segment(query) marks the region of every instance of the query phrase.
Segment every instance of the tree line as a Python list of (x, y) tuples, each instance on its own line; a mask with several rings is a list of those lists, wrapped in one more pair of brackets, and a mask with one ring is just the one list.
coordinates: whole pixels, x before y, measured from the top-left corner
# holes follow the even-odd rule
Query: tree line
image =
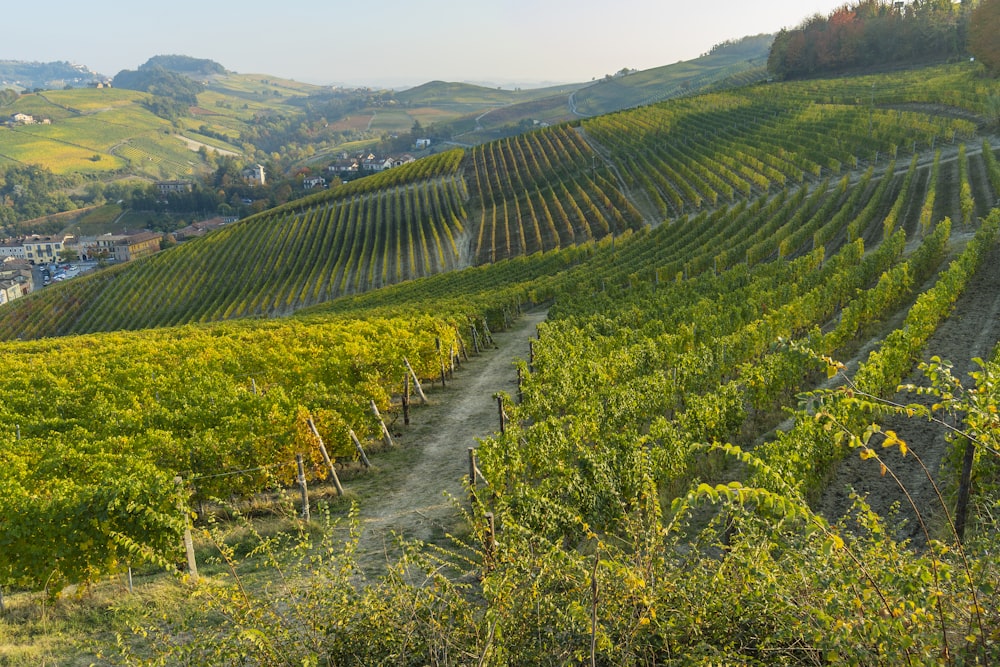
[(887, 65), (957, 58), (967, 52), (971, 12), (970, 2), (953, 3), (949, 0), (915, 0), (908, 5), (884, 0), (859, 0), (836, 9), (827, 16), (816, 14), (807, 18), (797, 28), (781, 30), (776, 36), (768, 58), (768, 69), (774, 75), (785, 78), (803, 78), (823, 74)]

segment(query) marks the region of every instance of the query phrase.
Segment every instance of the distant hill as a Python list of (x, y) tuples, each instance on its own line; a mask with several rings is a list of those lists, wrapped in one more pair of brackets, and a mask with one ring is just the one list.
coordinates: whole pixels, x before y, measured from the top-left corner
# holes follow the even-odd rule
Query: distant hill
[(577, 118), (594, 116), (684, 96), (735, 87), (763, 80), (767, 77), (767, 58), (774, 35), (762, 34), (727, 41), (713, 46), (708, 53), (696, 59), (641, 71), (623, 70), (598, 81), (532, 91), (532, 98), (513, 101), (479, 116), (462, 136), (462, 142), (477, 143), (509, 135), (540, 124), (551, 124)]
[(486, 104), (505, 105), (528, 102), (560, 94), (565, 95), (587, 84), (568, 84), (551, 87), (513, 90), (487, 87), (472, 84), (437, 81), (433, 81), (398, 93), (396, 97), (400, 102), (417, 106), (426, 106), (468, 104), (478, 106)]
[(203, 90), (202, 85), (172, 71), (157, 66), (136, 71), (124, 70), (118, 73), (113, 80), (114, 87), (151, 93), (155, 95), (174, 98), (184, 101), (189, 105), (197, 105), (197, 94)]
[(182, 55), (160, 55), (152, 57), (139, 67), (139, 70), (148, 70), (158, 68), (172, 72), (189, 76), (223, 74), (227, 73), (226, 69), (219, 63), (209, 59), (200, 59)]
[(20, 91), (41, 88), (49, 89), (71, 87), (86, 87), (92, 82), (105, 80), (109, 78), (91, 70), (86, 66), (67, 62), (52, 62), (46, 63), (11, 60), (0, 60), (0, 89), (8, 88)]
[(692, 94), (715, 88), (728, 81), (737, 84), (747, 83), (766, 78), (767, 59), (774, 35), (755, 35), (717, 45), (706, 54), (698, 58), (652, 69), (606, 78), (580, 91), (573, 97), (573, 111), (580, 116), (593, 116)]

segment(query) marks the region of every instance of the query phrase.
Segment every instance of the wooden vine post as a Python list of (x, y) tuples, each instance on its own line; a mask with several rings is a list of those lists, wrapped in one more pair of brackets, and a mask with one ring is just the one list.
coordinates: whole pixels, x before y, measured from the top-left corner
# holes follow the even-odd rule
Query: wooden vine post
[(959, 542), (964, 542), (964, 536), (967, 519), (970, 494), (972, 472), (975, 455), (975, 446), (972, 440), (967, 438), (963, 455), (962, 467), (957, 495), (955, 515), (955, 528)]
[(473, 339), (474, 351), (477, 356), (480, 354), (480, 350), (479, 337), (478, 332), (474, 324), (470, 324), (470, 331)]
[(181, 476), (175, 476), (174, 481), (178, 489), (178, 509), (184, 518), (185, 525), (183, 539), (187, 560), (190, 579), (192, 583), (197, 583), (198, 579), (198, 573), (191, 530), (191, 524), (190, 515), (188, 511), (183, 497), (180, 491), (182, 490), (183, 480)]
[(496, 396), (500, 421), (500, 433), (505, 435), (506, 417), (503, 405), (503, 397), (499, 392)]
[(441, 355), (442, 353), (441, 342), (440, 338), (436, 338), (436, 342), (437, 356), (439, 361), (440, 369), (440, 376), (442, 384), (442, 387), (446, 387), (446, 369)]
[(455, 330), (460, 352), (464, 361), (468, 361), (469, 357), (467, 351), (464, 341), (460, 333), (458, 326), (456, 324)]
[(404, 420), (404, 425), (409, 426), (410, 424), (409, 408), (410, 398), (410, 379), (408, 374), (404, 372), (403, 385), (403, 392), (401, 397)]
[(303, 457), (301, 454), (296, 454), (297, 471), (298, 475), (297, 480), (300, 488), (302, 507), (301, 517), (305, 522), (310, 522), (310, 508), (309, 504), (307, 483), (304, 470)]
[(370, 469), (371, 465), (361, 444), (353, 429), (349, 429), (349, 434), (360, 456), (361, 462), (366, 469)]
[(468, 447), (469, 473), (469, 483), (472, 489), (475, 490), (477, 484), (477, 480), (476, 469), (477, 471), (475, 449), (472, 447)]
[(495, 343), (493, 339), (492, 335), (485, 317), (482, 319), (484, 342), (496, 347)]
[(321, 454), (333, 480), (338, 496), (344, 496), (344, 491), (333, 463), (329, 456), (324, 443), (314, 423), (312, 417), (309, 417), (308, 422), (310, 428), (318, 443)]
[(412, 367), (406, 358), (404, 357), (403, 361), (413, 381), (417, 393), (421, 400), (421, 403), (426, 405), (428, 401), (423, 391), (420, 383)]
[(394, 443), (375, 402), (372, 398), (370, 401), (370, 408), (380, 425), (382, 437), (387, 447), (392, 448), (394, 447)]

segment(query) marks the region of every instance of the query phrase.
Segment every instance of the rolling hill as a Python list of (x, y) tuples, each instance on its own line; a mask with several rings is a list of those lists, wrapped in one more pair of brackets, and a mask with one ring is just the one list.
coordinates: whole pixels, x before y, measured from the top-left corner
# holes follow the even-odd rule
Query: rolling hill
[(24, 113), (52, 123), (0, 128), (0, 163), (45, 166), (57, 174), (76, 174), (107, 179), (129, 175), (152, 179), (189, 178), (207, 173), (214, 165), (197, 151), (202, 146), (223, 155), (237, 155), (245, 162), (264, 162), (279, 154), (289, 157), (288, 169), (302, 165), (320, 168), (340, 152), (373, 145), (385, 137), (409, 132), (415, 123), (436, 127), (437, 136), (468, 145), (515, 133), (539, 124), (553, 124), (580, 116), (593, 115), (703, 90), (708, 87), (743, 84), (757, 77), (766, 38), (747, 38), (694, 61), (594, 82), (542, 88), (507, 90), (436, 81), (400, 92), (335, 89), (265, 75), (230, 72), (218, 63), (182, 56), (155, 56), (133, 72), (121, 72), (121, 80), (148, 78), (157, 67), (202, 86), (195, 105), (187, 101), (167, 115), (162, 99), (138, 83), (128, 84), (141, 90), (81, 88), (73, 90), (52, 89), (23, 95), (3, 109), (6, 114)]

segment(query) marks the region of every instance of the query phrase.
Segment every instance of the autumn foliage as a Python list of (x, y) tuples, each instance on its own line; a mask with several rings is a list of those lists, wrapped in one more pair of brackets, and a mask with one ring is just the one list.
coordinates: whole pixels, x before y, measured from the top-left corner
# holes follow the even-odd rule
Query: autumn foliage
[(853, 4), (846, 4), (825, 17), (818, 14), (808, 18), (796, 28), (778, 32), (769, 55), (768, 68), (773, 74), (790, 79), (895, 63), (951, 58), (964, 53), (968, 14), (961, 6), (939, 0), (917, 0), (904, 7), (882, 0), (862, 0)]
[(985, 0), (972, 12), (969, 33), (969, 48), (972, 54), (994, 74), (1000, 72), (1000, 17), (1000, 0)]

